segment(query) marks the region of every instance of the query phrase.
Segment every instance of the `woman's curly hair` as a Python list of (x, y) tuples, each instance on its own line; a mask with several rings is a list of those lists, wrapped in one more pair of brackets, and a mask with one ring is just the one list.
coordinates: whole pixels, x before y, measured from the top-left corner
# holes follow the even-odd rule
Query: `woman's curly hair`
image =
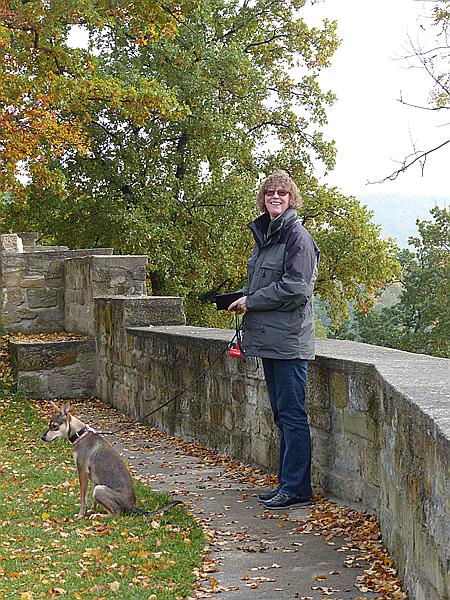
[(261, 212), (267, 212), (265, 205), (265, 190), (270, 189), (283, 188), (289, 192), (289, 207), (296, 209), (302, 208), (302, 200), (300, 192), (297, 186), (286, 171), (279, 170), (268, 176), (261, 184), (257, 197), (257, 205)]

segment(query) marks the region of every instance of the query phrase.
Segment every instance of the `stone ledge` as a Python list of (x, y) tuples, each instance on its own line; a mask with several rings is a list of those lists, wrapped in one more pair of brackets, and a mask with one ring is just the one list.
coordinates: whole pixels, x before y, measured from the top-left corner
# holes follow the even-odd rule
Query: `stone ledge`
[[(316, 340), (316, 358), (313, 362), (319, 366), (325, 361), (328, 366), (337, 370), (332, 377), (339, 377), (339, 373), (366, 373), (374, 368), (382, 381), (400, 393), (411, 406), (415, 405), (431, 419), (445, 438), (450, 441), (450, 412), (449, 408), (450, 388), (450, 360), (443, 358), (439, 358), (355, 342), (340, 340)], [(146, 336), (160, 335), (165, 336), (178, 336), (190, 339), (205, 339), (219, 343), (217, 347), (222, 347), (222, 343), (230, 341), (234, 334), (234, 330), (226, 330), (187, 326), (157, 326), (149, 328), (138, 327), (139, 335)]]
[[(134, 296), (116, 295), (118, 296), (98, 296), (94, 297), (96, 313), (96, 323), (101, 326), (104, 319), (113, 324), (123, 327), (128, 327), (150, 325), (158, 326), (162, 323), (166, 323), (173, 324), (173, 326), (184, 325), (185, 321), (185, 316), (183, 310), (183, 299), (180, 297)], [(115, 312), (115, 316), (111, 318), (111, 309)]]
[[(108, 267), (113, 266), (113, 267), (117, 266), (127, 268), (130, 262), (146, 266), (149, 258), (145, 255), (116, 255), (106, 252), (91, 253), (91, 251), (82, 251), (86, 254), (82, 256), (76, 256), (68, 258), (67, 260), (76, 260), (80, 258), (84, 258), (90, 262), (94, 262), (101, 266)], [(72, 251), (73, 252), (82, 252), (80, 251)]]
[(17, 382), (17, 391), (31, 398), (38, 399), (69, 398), (83, 398), (95, 395), (95, 341), (91, 339), (80, 339), (76, 340), (23, 342), (10, 340), (9, 345), (12, 358), (13, 369)]
[(107, 256), (112, 255), (113, 249), (109, 248), (79, 249), (80, 250), (69, 249), (68, 247), (60, 246), (61, 247), (55, 246), (56, 247), (48, 246), (46, 250), (44, 246), (37, 246), (35, 247), (30, 247), (30, 251), (24, 254), (25, 257), (30, 260), (54, 260), (55, 258), (68, 259), (78, 257), (85, 257), (94, 255)]
[[(450, 433), (448, 360), (353, 342), (334, 340), (317, 340), (317, 359), (311, 361), (307, 395), (313, 441), (313, 479), (316, 489), (351, 502), (359, 501), (379, 516), (384, 542), (397, 564), (412, 600), (446, 600), (450, 599), (448, 573), (450, 538), (449, 475)], [(182, 398), (150, 417), (151, 423), (170, 433), (197, 440), (214, 450), (273, 469), (276, 461), (276, 433), (272, 421), (262, 419), (268, 402), (261, 370), (254, 359), (243, 361), (226, 357), (226, 348), (233, 335), (233, 331), (184, 326), (127, 326), (127, 339), (117, 340), (101, 357), (103, 374), (113, 367), (116, 379), (107, 385), (107, 376), (100, 377), (99, 386), (105, 398), (132, 416), (141, 418), (160, 403), (186, 388)]]

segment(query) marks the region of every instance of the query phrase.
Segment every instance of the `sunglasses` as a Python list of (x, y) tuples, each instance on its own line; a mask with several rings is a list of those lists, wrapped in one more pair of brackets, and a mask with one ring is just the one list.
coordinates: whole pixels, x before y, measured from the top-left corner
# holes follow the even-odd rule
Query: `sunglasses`
[(281, 190), (265, 190), (265, 195), (269, 197), (273, 197), (277, 191), (279, 197), (284, 197), (288, 195), (290, 193), (286, 190), (279, 189)]

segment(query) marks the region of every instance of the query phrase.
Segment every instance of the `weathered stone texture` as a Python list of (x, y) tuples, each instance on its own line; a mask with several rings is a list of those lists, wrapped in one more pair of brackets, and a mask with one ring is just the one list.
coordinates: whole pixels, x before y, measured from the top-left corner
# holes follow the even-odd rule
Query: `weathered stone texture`
[[(354, 343), (327, 340), (318, 342), (318, 357), (310, 366), (307, 399), (313, 438), (313, 480), (316, 489), (351, 502), (361, 502), (379, 515), (384, 539), (399, 567), (411, 598), (448, 599), (447, 560), (450, 546), (449, 525), (449, 421), (442, 409), (448, 401), (447, 361)], [(226, 344), (233, 332), (189, 327), (131, 327), (124, 316), (127, 312), (116, 302), (97, 299), (98, 387), (101, 397), (139, 420), (184, 389), (182, 395), (146, 420), (170, 433), (201, 442), (213, 450), (275, 470), (277, 465), (278, 437), (274, 427), (262, 371), (256, 359), (241, 361), (226, 356)]]
[(19, 238), (21, 238), (23, 244), (24, 250), (25, 251), (29, 251), (31, 247), (32, 248), (36, 248), (36, 241), (38, 236), (38, 232), (18, 232), (17, 234)]
[(96, 377), (95, 372), (95, 343), (93, 339), (50, 342), (31, 342), (27, 343), (10, 341), (10, 348), (18, 392), (32, 398), (41, 399), (68, 398), (84, 398), (92, 396), (95, 392)]
[[(28, 239), (25, 234), (8, 234), (16, 237), (19, 241), (16, 249), (0, 250), (0, 285), (2, 293), (2, 302), (0, 316), (0, 326), (8, 332), (36, 333), (41, 332), (56, 332), (65, 330), (64, 292), (65, 288), (64, 273), (64, 262), (71, 257), (80, 257), (93, 254), (111, 254), (112, 249), (69, 250), (65, 247), (45, 247), (33, 245), (36, 236), (32, 233)], [(28, 245), (21, 251), (22, 237)]]
[[(172, 324), (185, 324), (182, 298), (138, 297), (115, 296), (104, 298), (94, 298), (97, 348), (97, 385), (98, 393), (101, 398), (106, 398), (114, 405), (122, 403), (129, 409), (130, 414), (136, 415), (129, 405), (130, 390), (141, 385), (152, 393), (156, 393), (156, 389), (152, 382), (140, 381), (140, 369), (151, 372), (153, 368), (151, 357), (142, 355), (142, 363), (137, 371), (135, 345), (135, 337), (127, 334), (126, 326), (159, 325), (162, 317)], [(116, 396), (120, 396), (120, 400), (116, 400)]]
[(85, 334), (93, 334), (95, 328), (94, 323), (94, 298), (98, 296), (113, 295), (140, 296), (146, 295), (146, 274), (147, 256), (97, 256), (70, 259), (65, 262), (65, 325), (67, 330)]
[(21, 238), (17, 234), (13, 233), (9, 234), (4, 234), (0, 235), (0, 252), (19, 252), (19, 253), (23, 252), (23, 243)]

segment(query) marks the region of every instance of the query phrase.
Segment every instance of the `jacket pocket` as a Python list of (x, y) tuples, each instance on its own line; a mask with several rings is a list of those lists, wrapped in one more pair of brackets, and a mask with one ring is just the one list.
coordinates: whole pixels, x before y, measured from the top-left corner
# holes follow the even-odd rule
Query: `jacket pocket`
[(259, 347), (261, 351), (275, 351), (280, 358), (291, 358), (297, 354), (299, 345), (299, 336), (297, 331), (288, 331), (269, 325), (265, 325), (264, 324)]
[(259, 280), (261, 284), (260, 287), (264, 287), (271, 284), (271, 283), (275, 283), (281, 280), (283, 273), (281, 269), (274, 268), (270, 266), (265, 266), (261, 268), (261, 274)]
[(289, 359), (297, 356), (299, 345), (299, 332), (270, 325), (253, 323), (244, 329), (244, 347), (247, 346), (258, 355), (258, 352), (273, 352), (281, 359)]

